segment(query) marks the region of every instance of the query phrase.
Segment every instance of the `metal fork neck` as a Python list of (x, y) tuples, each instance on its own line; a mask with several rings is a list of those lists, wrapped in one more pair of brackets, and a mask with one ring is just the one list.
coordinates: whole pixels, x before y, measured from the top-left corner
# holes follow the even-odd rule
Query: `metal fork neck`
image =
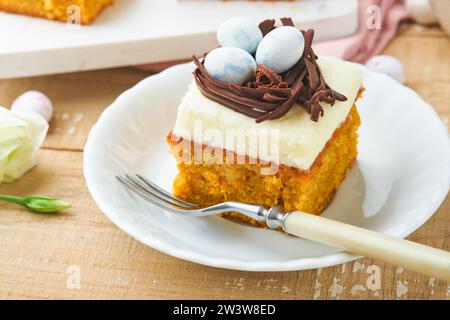
[(265, 221), (267, 225), (270, 229), (275, 229), (282, 228), (284, 231), (284, 223), (285, 219), (288, 214), (288, 213), (283, 212), (277, 207), (271, 207), (268, 211), (267, 209), (266, 221)]
[(286, 214), (276, 207), (274, 207), (267, 209), (259, 205), (236, 202), (229, 201), (207, 208), (201, 209), (202, 213), (210, 214), (221, 213), (229, 211), (235, 211), (240, 213), (257, 221), (261, 222), (265, 222), (270, 229), (274, 229), (283, 228), (283, 225)]

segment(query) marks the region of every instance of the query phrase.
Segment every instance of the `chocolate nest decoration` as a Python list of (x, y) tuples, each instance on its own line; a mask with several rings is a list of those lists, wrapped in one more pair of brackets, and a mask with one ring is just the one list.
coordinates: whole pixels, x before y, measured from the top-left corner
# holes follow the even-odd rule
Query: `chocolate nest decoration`
[[(311, 30), (302, 31), (305, 41), (305, 49), (301, 58), (291, 69), (279, 75), (272, 70), (262, 65), (257, 66), (255, 79), (246, 83), (242, 86), (217, 80), (208, 74), (200, 60), (194, 56), (193, 60), (197, 67), (193, 73), (198, 87), (204, 96), (225, 106), (235, 111), (256, 119), (257, 124), (267, 120), (279, 119), (284, 115), (297, 103), (305, 107), (310, 116), (312, 121), (318, 121), (319, 117), (325, 114), (320, 102), (324, 102), (333, 106), (336, 101), (347, 101), (346, 97), (330, 88), (326, 83), (317, 64), (317, 57), (311, 47), (315, 31)], [(264, 36), (275, 28), (275, 20), (265, 20), (258, 25)], [(280, 20), (284, 26), (295, 26), (291, 18), (284, 18)]]

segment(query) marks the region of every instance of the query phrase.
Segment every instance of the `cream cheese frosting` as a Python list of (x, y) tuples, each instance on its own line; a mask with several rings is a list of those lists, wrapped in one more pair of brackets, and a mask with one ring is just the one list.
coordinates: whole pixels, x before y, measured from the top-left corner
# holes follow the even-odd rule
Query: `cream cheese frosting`
[[(311, 121), (310, 116), (303, 107), (299, 106), (294, 107), (280, 119), (266, 121), (257, 124), (254, 119), (225, 107), (205, 97), (199, 90), (195, 82), (191, 84), (178, 109), (176, 122), (172, 133), (178, 137), (215, 148), (220, 148), (265, 161), (270, 161), (304, 170), (309, 169), (335, 131), (346, 119), (362, 85), (362, 75), (360, 70), (355, 64), (332, 58), (319, 58), (317, 62), (327, 84), (336, 91), (346, 96), (347, 100), (343, 102), (337, 101), (334, 106), (321, 102), (325, 112), (318, 122)], [(271, 142), (269, 147), (260, 142), (266, 139)], [(259, 143), (255, 141), (255, 136), (259, 138)], [(272, 148), (272, 152), (267, 151)]]

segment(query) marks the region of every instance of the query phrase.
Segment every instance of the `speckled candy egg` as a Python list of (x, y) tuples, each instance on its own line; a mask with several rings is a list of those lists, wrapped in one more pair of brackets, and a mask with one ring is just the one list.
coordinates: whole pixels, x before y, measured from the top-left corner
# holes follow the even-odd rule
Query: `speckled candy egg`
[(391, 56), (385, 55), (379, 55), (371, 58), (366, 62), (366, 66), (373, 70), (387, 75), (393, 78), (399, 82), (404, 84), (405, 76), (403, 66), (401, 62), (397, 59)]
[(233, 47), (221, 47), (211, 51), (206, 57), (204, 62), (204, 66), (206, 70), (214, 79), (229, 83), (233, 83), (239, 85), (241, 85), (247, 81), (251, 80), (254, 76), (256, 71), (256, 63), (253, 57), (246, 51), (242, 49)]
[(282, 73), (288, 70), (296, 64), (303, 54), (305, 43), (303, 35), (298, 29), (290, 26), (283, 26), (275, 29), (268, 33), (263, 39), (259, 45), (256, 52), (256, 62), (270, 68), (278, 73)]
[(232, 18), (223, 23), (220, 27), (217, 33), (217, 39), (221, 46), (226, 47), (235, 47), (240, 48), (250, 53), (254, 53), (262, 39), (263, 39), (263, 35), (257, 24), (251, 20), (243, 18)]
[(24, 111), (37, 113), (41, 115), (45, 119), (46, 119), (48, 123), (51, 119), (53, 114), (53, 105), (50, 99), (44, 94), (38, 91), (27, 91), (16, 98), (11, 107), (11, 110), (16, 111)]

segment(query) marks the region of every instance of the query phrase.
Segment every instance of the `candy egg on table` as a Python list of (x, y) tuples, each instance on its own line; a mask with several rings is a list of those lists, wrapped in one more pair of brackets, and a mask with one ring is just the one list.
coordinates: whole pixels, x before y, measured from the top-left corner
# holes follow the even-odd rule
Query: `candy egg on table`
[(303, 53), (305, 44), (303, 34), (297, 28), (289, 26), (283, 26), (275, 29), (268, 33), (259, 44), (256, 53), (256, 60), (257, 64), (261, 64), (273, 70), (278, 73), (282, 73), (293, 67), (300, 59)]
[(252, 79), (255, 75), (257, 65), (253, 57), (246, 51), (242, 49), (233, 47), (221, 47), (211, 51), (205, 58), (204, 62), (204, 66), (209, 75), (211, 75), (214, 79), (229, 83), (233, 83), (239, 85), (241, 85)]
[(254, 53), (262, 39), (263, 39), (263, 35), (261, 31), (258, 26), (258, 24), (251, 20), (243, 18), (232, 18), (223, 23), (220, 27), (217, 33), (217, 39), (222, 47), (235, 47), (240, 48), (250, 53)]
[(366, 66), (371, 69), (378, 72), (388, 75), (396, 80), (400, 83), (404, 83), (405, 79), (404, 69), (402, 64), (399, 60), (394, 57), (387, 55), (379, 55), (371, 58), (366, 62)]
[(38, 91), (27, 91), (22, 94), (15, 99), (11, 107), (11, 110), (16, 111), (22, 111), (33, 112), (41, 115), (48, 123), (51, 119), (53, 114), (53, 105), (50, 99), (44, 94)]

